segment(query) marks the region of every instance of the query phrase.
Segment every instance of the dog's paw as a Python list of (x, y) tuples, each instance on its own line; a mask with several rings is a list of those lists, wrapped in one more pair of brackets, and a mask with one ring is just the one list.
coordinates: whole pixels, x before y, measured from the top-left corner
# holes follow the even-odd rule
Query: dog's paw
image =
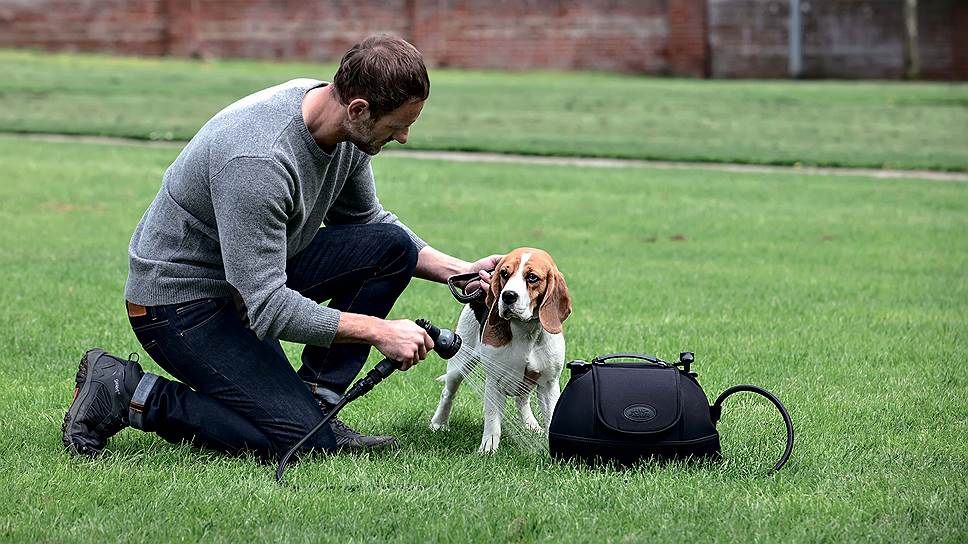
[(449, 427), (448, 423), (442, 423), (431, 420), (429, 427), (431, 431), (448, 431)]
[(500, 435), (496, 434), (485, 434), (479, 449), (479, 454), (490, 454), (495, 452), (498, 448), (500, 441)]
[(525, 422), (524, 426), (529, 430), (538, 434), (545, 434), (545, 428), (538, 423), (536, 419), (531, 421)]

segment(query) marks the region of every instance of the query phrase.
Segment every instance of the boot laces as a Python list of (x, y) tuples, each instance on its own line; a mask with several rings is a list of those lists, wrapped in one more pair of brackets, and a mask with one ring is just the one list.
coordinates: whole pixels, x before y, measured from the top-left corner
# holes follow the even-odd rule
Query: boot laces
[(347, 425), (338, 418), (336, 417), (331, 419), (330, 424), (335, 434), (340, 434), (354, 438), (357, 438), (363, 435)]

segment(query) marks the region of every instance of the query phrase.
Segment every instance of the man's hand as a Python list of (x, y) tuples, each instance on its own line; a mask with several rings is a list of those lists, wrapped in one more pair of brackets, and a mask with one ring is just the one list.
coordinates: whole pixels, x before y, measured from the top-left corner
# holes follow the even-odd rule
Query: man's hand
[(434, 345), (433, 341), (423, 328), (408, 320), (396, 320), (390, 321), (371, 316), (346, 312), (342, 312), (334, 342), (343, 343), (365, 343), (376, 347), (384, 356), (401, 363), (401, 370), (406, 370), (424, 358)]
[(373, 340), (373, 345), (386, 357), (401, 363), (401, 370), (407, 370), (425, 358), (428, 352), (434, 348), (434, 342), (424, 329), (412, 321), (408, 320), (381, 320)]
[(472, 263), (463, 273), (478, 272), (478, 279), (471, 280), (463, 287), (464, 293), (470, 294), (478, 290), (485, 290), (489, 289), (490, 278), (491, 274), (486, 270), (494, 269), (504, 256), (497, 254), (488, 256)]

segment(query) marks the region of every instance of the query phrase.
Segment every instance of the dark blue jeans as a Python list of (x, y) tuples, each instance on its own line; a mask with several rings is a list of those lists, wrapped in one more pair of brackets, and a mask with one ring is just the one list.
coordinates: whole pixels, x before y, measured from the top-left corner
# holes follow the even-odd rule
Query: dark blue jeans
[[(210, 298), (172, 305), (147, 307), (147, 315), (129, 318), (134, 332), (147, 353), (178, 382), (147, 374), (134, 395), (145, 410), (131, 413), (132, 426), (154, 433), (173, 443), (189, 442), (197, 446), (232, 453), (249, 451), (268, 459), (279, 457), (324, 417), (305, 380), (336, 397), (344, 393), (364, 364), (371, 346), (363, 344), (334, 344), (328, 348), (307, 345), (302, 352), (302, 367), (296, 374), (276, 338), (259, 340), (245, 324), (231, 298)], [(331, 308), (385, 318), (413, 275), (417, 259), (416, 247), (403, 229), (393, 224), (327, 227), (318, 231), (310, 245), (287, 263), (287, 286), (318, 302), (329, 300)], [(333, 431), (324, 427), (307, 445), (305, 449), (335, 449)]]

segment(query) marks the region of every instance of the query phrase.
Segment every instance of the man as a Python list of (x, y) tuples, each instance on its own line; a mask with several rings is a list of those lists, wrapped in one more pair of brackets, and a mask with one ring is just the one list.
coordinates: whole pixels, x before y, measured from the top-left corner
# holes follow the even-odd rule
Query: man
[[(344, 56), (332, 83), (298, 79), (251, 95), (227, 107), (203, 126), (165, 173), (161, 189), (136, 228), (129, 247), (130, 268), (125, 290), (129, 320), (145, 351), (178, 382), (142, 371), (139, 365), (93, 349), (84, 355), (76, 379), (77, 389), (63, 426), (64, 443), (70, 452), (93, 455), (101, 451), (109, 437), (129, 425), (167, 439), (227, 452), (250, 451), (267, 458), (278, 457), (315, 426), (360, 372), (371, 346), (408, 368), (424, 358), (434, 343), (413, 321), (384, 319), (412, 276), (439, 282), (456, 273), (478, 271), (483, 287), (500, 255), (468, 263), (432, 249), (382, 206), (377, 198), (369, 159), (393, 139), (404, 145), (429, 93), (429, 80), (420, 53), (405, 40), (378, 35), (353, 46)], [(306, 444), (306, 449), (331, 451), (395, 446), (393, 437), (361, 435), (336, 419)], [(278, 340), (306, 343), (298, 373), (291, 368)]]

